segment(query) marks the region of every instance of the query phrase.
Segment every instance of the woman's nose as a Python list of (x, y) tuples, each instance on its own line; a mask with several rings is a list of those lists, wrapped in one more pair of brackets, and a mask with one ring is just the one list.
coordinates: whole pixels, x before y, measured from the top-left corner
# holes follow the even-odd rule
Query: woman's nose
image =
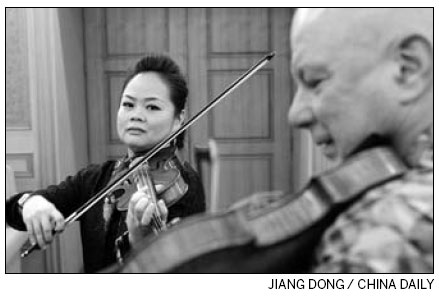
[(311, 104), (311, 98), (305, 96), (303, 92), (299, 89), (294, 96), (293, 101), (290, 107), (288, 115), (288, 119), (290, 123), (293, 127), (300, 128), (309, 128), (312, 124), (314, 120), (313, 110)]
[(146, 121), (146, 117), (142, 109), (138, 107), (137, 107), (132, 110), (131, 111), (129, 117), (130, 115), (130, 120), (135, 121)]

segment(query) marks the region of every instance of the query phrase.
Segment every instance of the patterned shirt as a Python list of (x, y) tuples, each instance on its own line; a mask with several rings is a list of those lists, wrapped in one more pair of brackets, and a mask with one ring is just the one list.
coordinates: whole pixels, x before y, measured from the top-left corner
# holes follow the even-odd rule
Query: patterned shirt
[(425, 273), (433, 272), (433, 145), (432, 139), (428, 148), (424, 150), (417, 166), (411, 169), (400, 179), (387, 183), (380, 187), (371, 190), (367, 193), (347, 211), (340, 215), (334, 223), (326, 232), (316, 252), (316, 261), (312, 271), (318, 273), (364, 273), (368, 272), (381, 273)]

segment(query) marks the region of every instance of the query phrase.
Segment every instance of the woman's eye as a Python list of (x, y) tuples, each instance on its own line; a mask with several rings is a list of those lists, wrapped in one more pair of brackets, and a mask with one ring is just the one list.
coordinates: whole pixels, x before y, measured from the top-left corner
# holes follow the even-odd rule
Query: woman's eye
[(124, 107), (131, 108), (135, 105), (131, 102), (126, 101), (122, 103), (123, 108)]
[(157, 110), (161, 110), (159, 106), (155, 105), (150, 105), (152, 104), (146, 106), (147, 111), (148, 110), (157, 111)]

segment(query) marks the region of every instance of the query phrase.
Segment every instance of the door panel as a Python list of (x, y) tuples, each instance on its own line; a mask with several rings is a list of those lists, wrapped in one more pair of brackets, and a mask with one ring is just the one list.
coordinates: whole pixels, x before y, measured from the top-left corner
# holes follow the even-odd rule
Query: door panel
[[(219, 104), (209, 118), (210, 136), (218, 140), (233, 140), (240, 141), (247, 140), (270, 141), (273, 131), (271, 114), (272, 102), (270, 96), (272, 72), (267, 70), (261, 70), (244, 84), (243, 84), (230, 95), (223, 104)], [(240, 71), (232, 70), (231, 71), (217, 70), (209, 71), (208, 76), (209, 100), (213, 99), (215, 95), (221, 93), (226, 85), (230, 84), (230, 81), (236, 80), (246, 69)]]
[(291, 9), (261, 8), (149, 8), (139, 9), (113, 8), (108, 9), (85, 9), (89, 121), (90, 135), (90, 159), (96, 163), (125, 154), (125, 149), (118, 139), (116, 129), (116, 117), (121, 87), (126, 69), (132, 66), (145, 52), (166, 52), (178, 63), (188, 79), (189, 91), (187, 118), (192, 116), (220, 93), (233, 81), (266, 54), (273, 50), (277, 52), (275, 59), (252, 77), (188, 131), (186, 150), (183, 154), (187, 160), (192, 160), (193, 146), (206, 146), (209, 138), (216, 139), (220, 155), (220, 177), (219, 208), (224, 208), (239, 199), (257, 191), (282, 190), (291, 190), (291, 135), (286, 118), (291, 96), (289, 77), (289, 25), (292, 13)]
[(270, 29), (271, 19), (270, 9), (262, 8), (217, 8), (206, 10), (206, 17), (208, 21), (206, 29), (206, 35), (208, 43), (208, 52), (212, 54), (238, 54), (265, 53), (272, 49)]
[(105, 16), (107, 43), (106, 41), (107, 56), (111, 57), (118, 56), (126, 56), (141, 55), (145, 53), (145, 50), (158, 52), (169, 50), (169, 10), (162, 8), (154, 8), (144, 9), (132, 8), (118, 9), (110, 8), (105, 10), (104, 18)]
[(189, 44), (198, 44), (189, 51), (189, 72), (191, 90), (197, 89), (191, 98), (191, 110), (197, 110), (217, 95), (230, 83), (267, 53), (274, 50), (278, 53), (274, 60), (251, 78), (210, 113), (205, 121), (194, 126), (191, 134), (194, 146), (206, 142), (208, 138), (214, 138), (218, 143), (220, 154), (220, 191), (218, 204), (220, 208), (225, 208), (233, 202), (257, 191), (268, 191), (277, 189), (286, 191), (290, 190), (291, 178), (290, 168), (291, 160), (291, 141), (287, 118), (287, 112), (290, 102), (288, 34), (291, 12), (287, 9), (255, 8), (212, 8), (189, 9), (188, 27)]

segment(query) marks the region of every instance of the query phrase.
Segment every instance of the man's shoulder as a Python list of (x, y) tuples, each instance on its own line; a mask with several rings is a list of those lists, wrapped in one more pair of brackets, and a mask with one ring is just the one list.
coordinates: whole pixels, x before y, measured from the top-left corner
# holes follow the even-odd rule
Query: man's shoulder
[[(429, 270), (432, 250), (433, 215), (433, 174), (431, 170), (410, 170), (402, 178), (388, 182), (367, 192), (351, 207), (340, 215), (336, 220), (327, 230), (321, 243), (318, 255), (322, 270), (331, 266), (322, 262), (343, 262), (351, 267), (355, 266), (379, 272), (400, 271), (419, 271), (416, 267), (416, 262), (428, 262), (419, 270)], [(407, 267), (399, 266), (406, 263)], [(336, 270), (341, 270), (339, 265)]]
[[(421, 221), (428, 220), (432, 223), (433, 219), (433, 174), (432, 170), (410, 170), (401, 178), (391, 181), (372, 189), (367, 192), (352, 206), (338, 217), (330, 229), (351, 229), (363, 230), (369, 228), (390, 228), (398, 231), (402, 234), (411, 232), (413, 228)], [(358, 235), (361, 231), (352, 231)]]
[(433, 206), (433, 170), (429, 169), (416, 169), (408, 171), (402, 178), (384, 184), (367, 192), (363, 198), (364, 199), (363, 203), (372, 207), (389, 207), (388, 211), (408, 206), (414, 211), (427, 212), (431, 212), (432, 216)]
[(341, 219), (346, 216), (351, 218), (374, 221), (377, 223), (387, 220), (390, 224), (393, 220), (396, 225), (402, 217), (410, 219), (414, 219), (420, 215), (426, 215), (432, 218), (433, 214), (433, 170), (410, 170), (401, 178), (386, 183), (367, 192), (347, 211), (340, 216)]

